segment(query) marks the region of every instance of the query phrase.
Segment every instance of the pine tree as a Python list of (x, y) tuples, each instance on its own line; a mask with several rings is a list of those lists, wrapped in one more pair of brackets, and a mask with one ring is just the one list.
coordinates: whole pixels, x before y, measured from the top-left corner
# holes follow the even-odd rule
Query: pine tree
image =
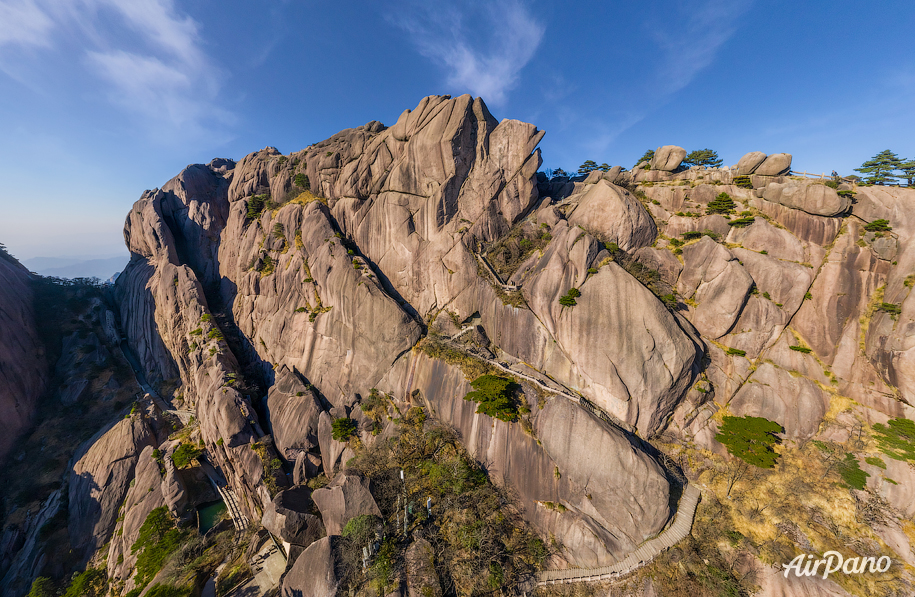
[(909, 159), (911, 160), (902, 161), (897, 168), (902, 174), (898, 177), (906, 180), (909, 187), (915, 186), (912, 179), (915, 179), (915, 159)]
[(598, 169), (598, 166), (596, 162), (592, 160), (587, 160), (578, 168), (578, 174), (587, 174), (594, 170)]
[(635, 166), (637, 166), (643, 162), (648, 162), (650, 163), (653, 158), (655, 154), (654, 150), (648, 149), (643, 156), (636, 161)]
[(778, 455), (773, 448), (782, 441), (776, 434), (785, 432), (782, 426), (775, 422), (759, 417), (737, 417), (725, 416), (715, 440), (725, 445), (729, 453), (754, 466), (761, 468), (774, 468)]
[(602, 163), (598, 168), (600, 170), (604, 172), (606, 172), (610, 170), (611, 166), (606, 163)]
[(720, 159), (716, 151), (705, 148), (707, 149), (698, 150), (690, 152), (684, 159), (682, 163), (685, 167), (698, 166), (705, 166), (711, 168), (720, 168), (724, 161)]
[(898, 177), (892, 174), (893, 171), (900, 168), (902, 162), (896, 154), (887, 149), (879, 153), (870, 160), (866, 161), (860, 168), (854, 170), (865, 175), (865, 181), (870, 184), (876, 184), (881, 185), (893, 181), (891, 180)]

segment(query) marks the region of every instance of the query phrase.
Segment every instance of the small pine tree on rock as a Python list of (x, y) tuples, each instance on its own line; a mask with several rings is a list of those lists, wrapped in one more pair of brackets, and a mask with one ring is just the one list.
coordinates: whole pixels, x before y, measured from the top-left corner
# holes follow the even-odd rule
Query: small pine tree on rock
[(870, 160), (864, 162), (860, 168), (854, 170), (865, 175), (864, 181), (871, 184), (881, 185), (892, 182), (897, 177), (891, 173), (900, 168), (902, 162), (896, 154), (888, 149), (879, 153)]
[(655, 150), (649, 149), (643, 155), (643, 156), (638, 159), (634, 165), (634, 167), (637, 166), (643, 162), (647, 162), (650, 163), (653, 158), (655, 154)]
[(592, 160), (587, 160), (578, 168), (578, 174), (587, 174), (591, 172), (598, 169), (598, 166), (596, 162)]
[(735, 212), (736, 204), (730, 196), (726, 193), (722, 192), (717, 195), (716, 198), (709, 203), (706, 210), (706, 214), (721, 214), (725, 215)]
[(902, 174), (897, 178), (905, 179), (909, 187), (915, 186), (913, 182), (915, 179), (915, 159), (902, 161), (897, 168)]
[(682, 163), (685, 167), (698, 166), (703, 166), (711, 168), (720, 168), (723, 163), (715, 150), (707, 149), (696, 150), (689, 153), (684, 159)]

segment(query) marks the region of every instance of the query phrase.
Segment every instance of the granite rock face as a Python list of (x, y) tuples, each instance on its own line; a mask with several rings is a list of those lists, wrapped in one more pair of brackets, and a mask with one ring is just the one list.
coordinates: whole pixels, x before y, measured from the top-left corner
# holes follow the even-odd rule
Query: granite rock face
[(19, 434), (30, 424), (36, 402), (47, 381), (47, 366), (44, 356), (44, 349), (38, 336), (28, 270), (0, 249), (0, 463), (2, 463)]
[(762, 163), (755, 169), (754, 174), (765, 176), (776, 176), (784, 174), (790, 171), (792, 160), (792, 154), (782, 153), (768, 155)]
[(764, 152), (753, 151), (746, 154), (737, 162), (737, 176), (743, 176), (753, 174), (762, 163), (766, 160), (767, 156)]
[(155, 443), (150, 427), (141, 415), (133, 415), (116, 423), (109, 429), (91, 441), (76, 455), (69, 481), (69, 496), (70, 538), (73, 549), (87, 557), (95, 553), (112, 535), (119, 509), (126, 495), (141, 453), (147, 447)]
[(337, 558), (335, 551), (336, 537), (326, 537), (313, 543), (297, 557), (292, 567), (285, 575), (281, 583), (280, 593), (281, 597), (328, 597), (337, 594), (337, 589), (340, 582), (335, 569)]
[(655, 153), (650, 163), (651, 170), (658, 170), (668, 172), (672, 172), (678, 168), (687, 154), (685, 148), (671, 145), (660, 147), (655, 151)]
[(381, 513), (371, 493), (368, 481), (359, 475), (340, 473), (334, 477), (333, 481), (327, 486), (317, 490), (311, 495), (320, 512), (328, 535), (340, 535), (347, 522), (353, 518), (362, 515), (373, 515), (381, 517)]

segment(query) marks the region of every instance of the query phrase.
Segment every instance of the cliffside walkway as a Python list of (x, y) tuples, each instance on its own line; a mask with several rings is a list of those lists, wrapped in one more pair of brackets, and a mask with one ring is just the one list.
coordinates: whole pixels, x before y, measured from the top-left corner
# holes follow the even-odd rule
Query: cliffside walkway
[(239, 506), (237, 496), (229, 487), (222, 474), (209, 460), (209, 458), (204, 455), (199, 461), (203, 470), (212, 484), (219, 494), (226, 506), (227, 510), (233, 521), (236, 531), (239, 532), (246, 530), (249, 525), (249, 521)]
[(611, 580), (624, 576), (649, 563), (662, 552), (687, 537), (690, 533), (697, 505), (701, 494), (695, 485), (690, 484), (684, 489), (673, 523), (659, 535), (645, 542), (635, 551), (626, 556), (623, 560), (613, 565), (590, 569), (573, 568), (569, 569), (541, 571), (538, 575), (538, 585)]
[(515, 285), (507, 284), (494, 269), (482, 253), (474, 252), (474, 253), (478, 260), (493, 278), (497, 284), (501, 287), (503, 291), (509, 292), (518, 290), (520, 287)]

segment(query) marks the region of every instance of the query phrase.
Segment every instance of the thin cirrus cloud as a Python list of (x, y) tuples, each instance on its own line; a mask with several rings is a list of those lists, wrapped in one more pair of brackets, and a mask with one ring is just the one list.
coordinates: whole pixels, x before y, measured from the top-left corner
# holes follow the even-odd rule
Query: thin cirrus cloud
[[(39, 88), (47, 73), (42, 73), (42, 63), (56, 52), (49, 64), (65, 63), (68, 68), (81, 68), (106, 84), (102, 89), (103, 97), (133, 117), (133, 123), (156, 136), (181, 130), (184, 135), (213, 134), (212, 127), (220, 127), (232, 121), (232, 115), (217, 105), (219, 90), (219, 71), (201, 48), (202, 42), (198, 25), (193, 19), (180, 13), (172, 0), (0, 0), (0, 69), (31, 88)], [(23, 61), (23, 50), (30, 50)]]
[[(531, 14), (527, 7), (519, 0), (497, 0), (484, 4), (471, 0), (456, 3), (408, 1), (399, 4), (387, 17), (389, 21), (406, 32), (420, 53), (444, 69), (447, 74), (447, 84), (459, 90), (465, 90), (496, 105), (504, 105), (510, 92), (516, 85), (522, 68), (533, 58), (546, 30)], [(473, 21), (473, 32), (466, 25), (467, 21)]]
[(632, 87), (638, 94), (624, 99), (615, 107), (616, 117), (609, 119), (598, 117), (583, 120), (581, 146), (597, 154), (605, 152), (617, 137), (669, 102), (679, 92), (688, 86), (702, 72), (713, 64), (721, 49), (737, 32), (740, 19), (751, 7), (753, 0), (692, 0), (679, 3), (674, 9), (658, 7), (643, 23), (644, 41), (658, 49), (645, 64), (643, 77), (632, 81)]

